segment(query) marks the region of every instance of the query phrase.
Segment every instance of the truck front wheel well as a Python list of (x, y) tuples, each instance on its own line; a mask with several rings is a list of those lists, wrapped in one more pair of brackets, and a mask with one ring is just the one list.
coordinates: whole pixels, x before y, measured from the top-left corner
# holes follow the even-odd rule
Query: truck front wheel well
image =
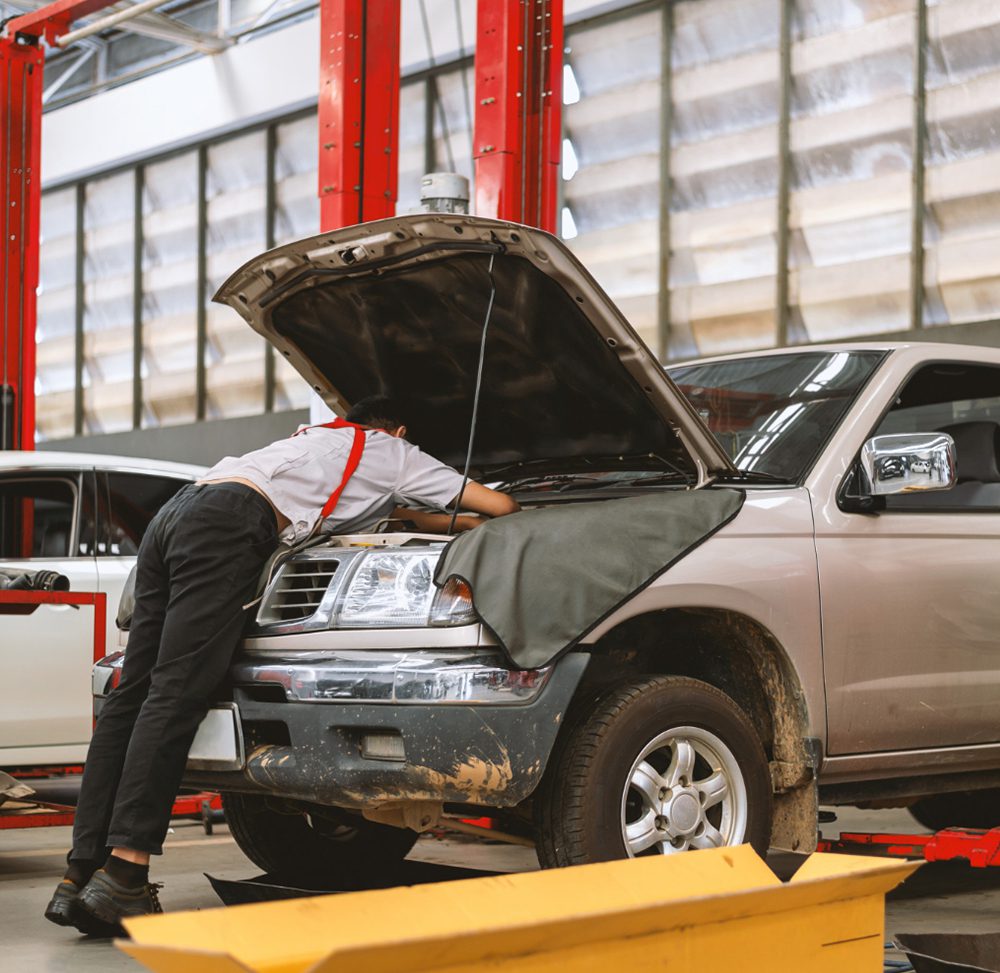
[(670, 609), (635, 617), (619, 625), (591, 647), (592, 659), (575, 702), (580, 706), (603, 695), (609, 687), (635, 675), (679, 675), (701, 680), (721, 690), (741, 708), (756, 729), (769, 761), (776, 800), (772, 845), (806, 851), (814, 847), (817, 809), (814, 756), (807, 747), (808, 721), (804, 698), (796, 676), (780, 644), (762, 625), (742, 614), (718, 609)]

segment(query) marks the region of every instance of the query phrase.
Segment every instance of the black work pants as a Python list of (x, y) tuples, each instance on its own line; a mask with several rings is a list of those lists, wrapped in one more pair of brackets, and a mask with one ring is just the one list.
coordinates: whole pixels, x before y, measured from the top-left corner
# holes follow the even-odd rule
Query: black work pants
[(155, 517), (141, 542), (137, 562), (134, 612), (120, 683), (105, 700), (88, 752), (74, 826), (71, 859), (101, 860), (109, 848), (120, 847), (159, 855), (192, 741), (225, 675), (243, 631), (260, 572), (278, 544), (274, 513), (262, 495), (239, 483), (186, 485)]

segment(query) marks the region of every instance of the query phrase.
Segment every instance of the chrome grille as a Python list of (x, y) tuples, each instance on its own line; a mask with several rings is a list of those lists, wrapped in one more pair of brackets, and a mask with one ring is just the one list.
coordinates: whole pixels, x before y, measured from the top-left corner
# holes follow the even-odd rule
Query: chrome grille
[(284, 564), (266, 596), (258, 617), (258, 624), (266, 625), (298, 621), (311, 617), (317, 611), (339, 565), (339, 559), (310, 559), (290, 560)]

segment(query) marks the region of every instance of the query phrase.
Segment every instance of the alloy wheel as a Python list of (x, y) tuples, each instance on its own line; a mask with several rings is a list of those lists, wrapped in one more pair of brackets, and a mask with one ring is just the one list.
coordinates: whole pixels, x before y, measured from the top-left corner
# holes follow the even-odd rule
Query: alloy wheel
[(744, 840), (747, 827), (748, 805), (746, 784), (733, 753), (718, 736), (701, 727), (679, 726), (658, 735), (641, 750), (627, 777), (621, 801), (622, 836), (629, 856), (664, 854), (737, 844)]

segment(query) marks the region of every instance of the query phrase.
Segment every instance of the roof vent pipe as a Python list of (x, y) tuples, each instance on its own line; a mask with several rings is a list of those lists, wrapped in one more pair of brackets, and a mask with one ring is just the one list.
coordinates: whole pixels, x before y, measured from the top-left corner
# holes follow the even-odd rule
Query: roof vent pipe
[(469, 179), (459, 174), (451, 172), (435, 172), (424, 175), (421, 179), (420, 195), (421, 209), (426, 212), (453, 213), (468, 214), (470, 197)]

